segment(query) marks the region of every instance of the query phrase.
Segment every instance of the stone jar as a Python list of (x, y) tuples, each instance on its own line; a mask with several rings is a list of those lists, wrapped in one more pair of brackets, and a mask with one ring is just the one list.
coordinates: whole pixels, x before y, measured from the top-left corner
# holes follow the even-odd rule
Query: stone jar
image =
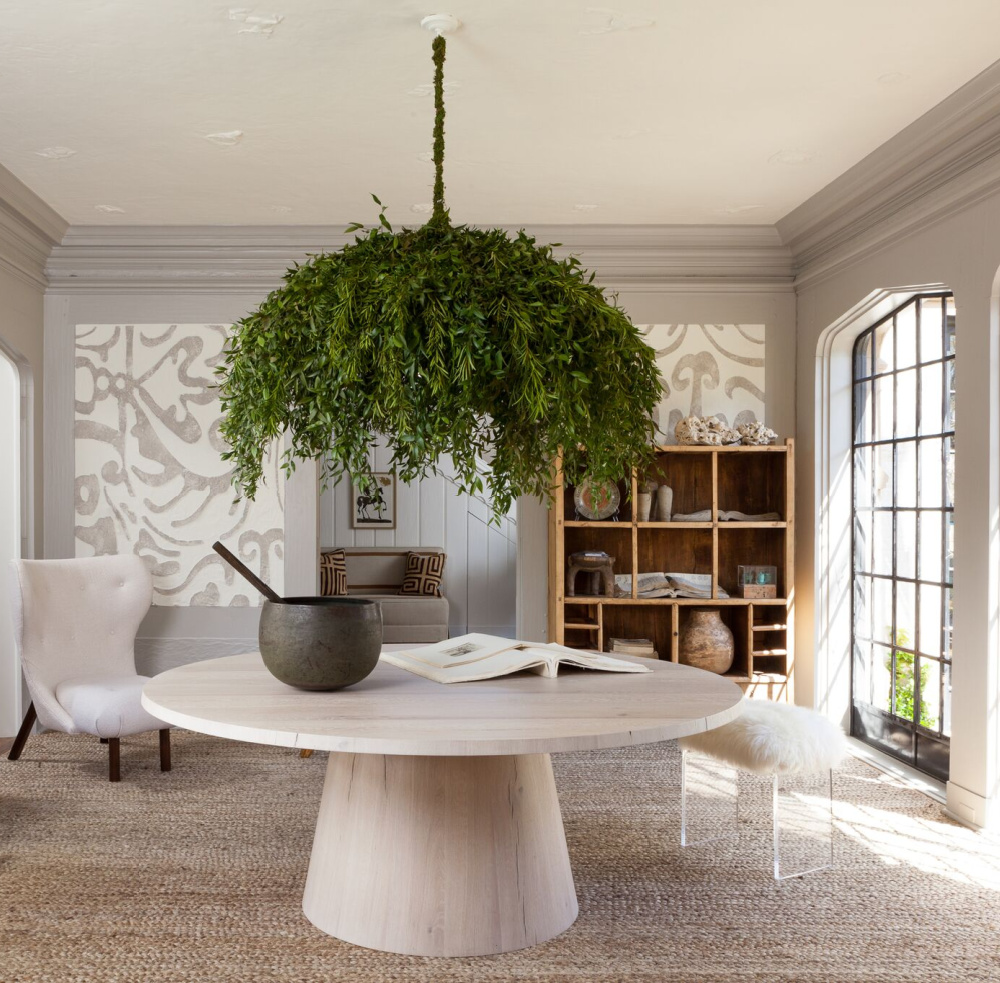
[(378, 661), (382, 644), (382, 613), (378, 602), (362, 598), (338, 597), (296, 597), (277, 602), (265, 601), (262, 608), (258, 638), (261, 655), (267, 669), (281, 682), (300, 689), (318, 691), (335, 690), (357, 683), (371, 673)]
[(691, 607), (687, 609), (687, 617), (682, 625), (679, 636), (679, 661), (683, 664), (721, 674), (729, 670), (734, 660), (734, 641), (732, 633), (722, 620), (719, 609)]
[(637, 518), (639, 522), (646, 522), (650, 520), (652, 501), (652, 494), (639, 491), (637, 495)]

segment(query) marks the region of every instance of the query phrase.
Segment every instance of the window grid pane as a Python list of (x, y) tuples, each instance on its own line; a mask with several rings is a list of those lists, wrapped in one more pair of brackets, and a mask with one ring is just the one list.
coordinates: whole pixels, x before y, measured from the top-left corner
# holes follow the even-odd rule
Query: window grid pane
[[(852, 731), (882, 748), (871, 722), (882, 718), (893, 739), (885, 749), (920, 768), (920, 742), (930, 740), (946, 750), (950, 731), (951, 610), (954, 540), (954, 410), (955, 304), (951, 294), (917, 296), (857, 338), (854, 350), (853, 472), (854, 518), (852, 523), (854, 575), (852, 603), (854, 706)], [(900, 747), (900, 729), (910, 732), (910, 751)]]

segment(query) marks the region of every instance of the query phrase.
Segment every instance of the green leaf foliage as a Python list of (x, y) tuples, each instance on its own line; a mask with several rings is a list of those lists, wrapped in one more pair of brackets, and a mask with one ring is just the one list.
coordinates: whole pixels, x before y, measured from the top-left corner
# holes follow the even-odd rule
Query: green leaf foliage
[[(895, 657), (895, 671), (892, 682), (895, 711), (896, 715), (909, 720), (914, 720), (915, 703), (917, 696), (915, 679), (919, 678), (920, 705), (919, 724), (930, 729), (936, 729), (938, 722), (937, 717), (930, 711), (934, 701), (934, 693), (928, 699), (924, 694), (928, 693), (930, 686), (930, 666), (922, 662), (918, 675), (915, 671), (916, 658), (914, 653), (895, 648), (892, 653)], [(910, 633), (904, 629), (896, 629), (896, 645), (911, 647)], [(884, 661), (886, 668), (892, 672), (892, 656), (885, 656)]]
[(424, 228), (394, 232), (380, 200), (379, 224), (336, 253), (319, 255), (287, 272), (285, 284), (236, 325), (219, 372), (224, 419), (221, 427), (238, 490), (252, 500), (260, 481), (265, 447), (284, 434), (291, 436), (283, 466), (292, 471), (296, 459), (319, 459), (325, 481), (349, 473), (370, 488), (370, 449), (380, 435), (392, 450), (392, 466), (404, 483), (434, 472), (443, 455), (450, 455), (463, 491), (483, 491), (478, 459), (492, 463), (488, 481), (495, 517), (507, 512), (518, 495), (549, 496), (555, 459), (561, 451), (566, 481), (616, 481), (652, 461), (652, 412), (662, 392), (654, 355), (614, 299), (609, 301), (573, 257), (562, 261), (526, 234), (452, 226), (444, 202), (443, 36), (433, 41), (435, 102), (433, 214)]
[(262, 457), (267, 444), (287, 432), (291, 438), (284, 465), (291, 470), (294, 458), (323, 461), (325, 479), (370, 474), (369, 450), (379, 434), (387, 439), (399, 479), (407, 482), (432, 472), (443, 455), (451, 455), (461, 484), (469, 491), (480, 481), (476, 457), (492, 461), (489, 483), (496, 513), (503, 514), (519, 494), (548, 496), (554, 458), (562, 448), (565, 480), (618, 480), (651, 459), (651, 414), (662, 392), (654, 355), (616, 302), (608, 301), (575, 259), (559, 260), (527, 234), (434, 224), (393, 234), (379, 226), (337, 252), (318, 256), (288, 272), (284, 284), (236, 326), (220, 370), (224, 420), (220, 431), (229, 444), (237, 487), (251, 500), (262, 477)]

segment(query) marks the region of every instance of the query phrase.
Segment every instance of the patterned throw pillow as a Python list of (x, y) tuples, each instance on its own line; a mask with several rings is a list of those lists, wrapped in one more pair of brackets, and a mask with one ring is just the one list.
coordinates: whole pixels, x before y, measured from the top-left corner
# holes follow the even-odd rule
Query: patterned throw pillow
[(347, 582), (346, 555), (344, 549), (337, 549), (322, 552), (321, 556), (320, 577), (321, 596), (341, 596), (347, 594)]
[(442, 553), (423, 554), (408, 551), (406, 559), (405, 575), (403, 583), (398, 593), (404, 595), (440, 596), (440, 588), (446, 556)]

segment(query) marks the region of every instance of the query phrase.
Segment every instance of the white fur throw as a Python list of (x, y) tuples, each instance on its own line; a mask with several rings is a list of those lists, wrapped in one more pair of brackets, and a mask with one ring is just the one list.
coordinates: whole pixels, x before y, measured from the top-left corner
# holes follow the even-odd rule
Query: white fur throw
[(805, 774), (825, 771), (835, 767), (846, 754), (846, 740), (840, 729), (833, 723), (815, 711), (792, 705), (743, 699), (741, 716), (724, 726), (681, 739), (680, 744), (683, 749), (707, 754), (744, 770), (765, 775)]

